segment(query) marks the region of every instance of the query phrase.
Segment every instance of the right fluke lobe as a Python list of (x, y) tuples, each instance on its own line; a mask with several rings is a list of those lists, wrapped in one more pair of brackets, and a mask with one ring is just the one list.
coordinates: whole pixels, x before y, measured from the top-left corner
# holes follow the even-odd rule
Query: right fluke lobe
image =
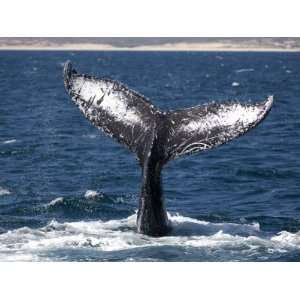
[(190, 154), (205, 150), (207, 150), (226, 143), (244, 134), (259, 124), (267, 115), (271, 109), (273, 102), (273, 96), (269, 96), (265, 102), (254, 104), (244, 104), (232, 102), (224, 103), (213, 103), (170, 112), (167, 115), (169, 121), (168, 130), (169, 133), (166, 145), (168, 154), (171, 160), (184, 154)]

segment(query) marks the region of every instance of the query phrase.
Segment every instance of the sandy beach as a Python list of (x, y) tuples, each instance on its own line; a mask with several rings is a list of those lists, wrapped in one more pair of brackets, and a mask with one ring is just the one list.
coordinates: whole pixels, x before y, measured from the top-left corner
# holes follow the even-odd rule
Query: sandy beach
[(293, 40), (285, 39), (278, 42), (268, 38), (264, 39), (257, 39), (241, 40), (233, 38), (223, 39), (203, 39), (203, 42), (200, 37), (198, 41), (181, 41), (167, 42), (162, 38), (160, 42), (155, 41), (152, 43), (144, 40), (140, 42), (131, 43), (115, 43), (114, 40), (107, 42), (83, 41), (80, 38), (71, 40), (66, 38), (65, 40), (50, 40), (40, 38), (36, 40), (32, 38), (28, 39), (7, 38), (7, 40), (0, 37), (0, 50), (53, 50), (58, 51), (62, 50), (75, 51), (244, 51), (251, 52), (249, 51), (274, 52), (282, 51), (287, 52), (300, 52), (300, 44), (298, 40)]
[(10, 50), (39, 51), (106, 51), (200, 51), (216, 51), (223, 52), (230, 51), (234, 52), (234, 51), (238, 52), (242, 51), (247, 52), (299, 52), (300, 48), (266, 47), (243, 47), (238, 45), (234, 45), (228, 46), (220, 44), (168, 44), (147, 46), (127, 47), (116, 47), (111, 45), (103, 44), (66, 44), (62, 45), (53, 46), (25, 45), (20, 45), (16, 46), (6, 45), (0, 45), (0, 51)]

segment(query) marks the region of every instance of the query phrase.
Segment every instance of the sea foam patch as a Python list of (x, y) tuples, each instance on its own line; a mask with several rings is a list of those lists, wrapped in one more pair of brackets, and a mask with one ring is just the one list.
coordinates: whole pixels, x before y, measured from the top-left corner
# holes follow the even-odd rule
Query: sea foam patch
[(136, 233), (136, 214), (123, 219), (106, 221), (85, 221), (60, 223), (54, 220), (44, 227), (35, 229), (24, 227), (4, 233), (0, 235), (0, 261), (19, 260), (49, 260), (48, 253), (52, 253), (51, 260), (68, 260), (62, 256), (53, 257), (53, 253), (63, 253), (67, 251), (86, 251), (91, 248), (98, 253), (105, 253), (123, 251), (141, 248), (153, 249), (171, 247), (182, 249), (181, 254), (194, 248), (198, 251), (204, 251), (209, 255), (216, 253), (222, 253), (222, 257), (231, 254), (238, 260), (243, 260), (247, 257), (260, 256), (277, 253), (282, 253), (295, 250), (300, 250), (300, 232), (295, 233), (283, 232), (266, 237), (265, 234), (261, 234), (258, 223), (250, 224), (220, 223), (213, 223), (177, 215), (168, 215), (173, 225), (173, 230), (169, 236), (155, 238)]
[(7, 189), (0, 186), (0, 196), (7, 195), (11, 194), (11, 192)]

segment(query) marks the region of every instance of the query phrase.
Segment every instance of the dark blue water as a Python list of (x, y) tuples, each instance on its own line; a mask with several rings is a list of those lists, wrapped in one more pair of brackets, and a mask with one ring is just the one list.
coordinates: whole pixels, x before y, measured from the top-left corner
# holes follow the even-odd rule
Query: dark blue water
[[(300, 261), (300, 79), (300, 53), (290, 53), (132, 52), (0, 52), (0, 260), (128, 261), (132, 260), (197, 261)], [(79, 71), (119, 80), (148, 97), (161, 109), (187, 107), (210, 101), (234, 100), (245, 101), (251, 100), (262, 101), (269, 95), (274, 95), (275, 103), (272, 111), (262, 124), (248, 134), (217, 149), (171, 162), (164, 170), (164, 184), (167, 206), (174, 229), (170, 236), (159, 238), (150, 238), (136, 233), (135, 223), (140, 181), (140, 170), (132, 154), (99, 132), (81, 115), (64, 91), (62, 76), (62, 64), (69, 58)]]

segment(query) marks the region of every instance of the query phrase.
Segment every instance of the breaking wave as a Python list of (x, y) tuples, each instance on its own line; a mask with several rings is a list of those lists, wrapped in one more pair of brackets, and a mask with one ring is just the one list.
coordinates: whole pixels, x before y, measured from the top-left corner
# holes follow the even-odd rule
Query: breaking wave
[[(93, 204), (95, 205), (101, 203), (112, 203), (116, 204), (123, 203), (124, 201), (124, 197), (122, 196), (111, 197), (101, 192), (94, 190), (86, 190), (86, 191), (83, 196), (80, 196), (76, 198), (64, 197), (58, 197), (43, 205), (44, 208), (51, 207), (59, 206), (62, 204), (66, 206), (71, 205), (71, 204), (78, 205), (82, 204), (82, 209), (89, 206), (87, 205), (89, 204)], [(94, 202), (89, 202), (86, 200), (94, 200)], [(1, 186), (0, 188), (0, 194), (1, 192)]]
[[(94, 260), (105, 260), (109, 254), (117, 258), (119, 253), (126, 253), (122, 260), (136, 260), (130, 256), (130, 251), (142, 249), (144, 253), (153, 250), (149, 257), (145, 256), (143, 260), (156, 260), (153, 253), (172, 248), (178, 251), (175, 255), (175, 261), (178, 257), (187, 258), (192, 251), (195, 258), (195, 253), (205, 254), (204, 260), (249, 260), (253, 258), (263, 260), (266, 256), (277, 255), (291, 251), (300, 251), (300, 232), (294, 233), (283, 231), (275, 235), (268, 236), (260, 230), (259, 223), (247, 224), (225, 223), (212, 223), (178, 215), (169, 215), (173, 228), (169, 236), (157, 238), (150, 237), (136, 233), (136, 213), (128, 217), (119, 220), (101, 221), (85, 221), (60, 223), (54, 220), (43, 227), (34, 229), (26, 227), (8, 231), (0, 235), (0, 261), (34, 261), (57, 260), (70, 260), (68, 253), (80, 252), (82, 257), (83, 253), (93, 251)], [(56, 202), (63, 201), (57, 197)], [(170, 261), (170, 256), (165, 259)]]
[(51, 207), (57, 205), (59, 203), (63, 203), (64, 199), (63, 197), (58, 197), (52, 200), (47, 204), (44, 206), (48, 207)]

